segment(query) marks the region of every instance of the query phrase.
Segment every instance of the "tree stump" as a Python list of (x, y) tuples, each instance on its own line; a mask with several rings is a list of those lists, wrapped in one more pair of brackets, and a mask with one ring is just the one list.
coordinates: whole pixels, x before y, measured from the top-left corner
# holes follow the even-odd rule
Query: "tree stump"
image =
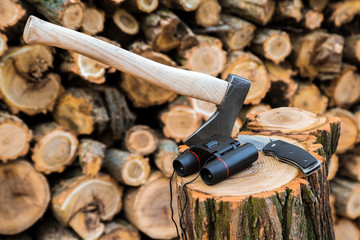
[[(259, 153), (259, 159), (248, 168), (224, 181), (213, 186), (209, 186), (203, 183), (200, 178), (183, 188), (184, 183), (193, 179), (196, 175), (189, 176), (184, 178), (177, 177), (178, 207), (180, 213), (184, 210), (183, 222), (187, 239), (334, 239), (333, 224), (329, 201), (329, 185), (326, 179), (328, 168), (328, 158), (321, 143), (330, 147), (339, 135), (339, 119), (321, 116), (296, 108), (278, 108), (255, 115), (250, 116), (247, 131), (238, 134), (264, 135), (289, 142), (305, 149), (315, 157), (322, 162), (322, 168), (311, 176), (307, 177), (296, 168), (290, 165), (280, 162), (276, 159)], [(187, 207), (183, 210), (186, 195), (188, 199)], [(325, 147), (331, 153), (335, 152), (334, 148)], [(185, 239), (184, 234), (181, 239)]]

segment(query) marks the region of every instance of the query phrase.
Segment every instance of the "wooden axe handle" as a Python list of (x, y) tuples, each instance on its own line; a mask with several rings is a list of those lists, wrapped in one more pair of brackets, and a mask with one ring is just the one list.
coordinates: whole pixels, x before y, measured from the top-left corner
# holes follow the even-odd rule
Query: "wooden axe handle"
[(203, 100), (217, 104), (220, 104), (225, 94), (228, 83), (224, 81), (206, 74), (185, 70), (164, 65), (145, 58), (109, 43), (76, 31), (65, 28), (42, 20), (34, 16), (30, 16), (26, 24), (23, 35), (25, 42), (29, 44), (44, 44), (61, 48), (73, 51), (91, 58), (122, 71), (143, 79), (151, 83), (176, 92), (180, 94)]

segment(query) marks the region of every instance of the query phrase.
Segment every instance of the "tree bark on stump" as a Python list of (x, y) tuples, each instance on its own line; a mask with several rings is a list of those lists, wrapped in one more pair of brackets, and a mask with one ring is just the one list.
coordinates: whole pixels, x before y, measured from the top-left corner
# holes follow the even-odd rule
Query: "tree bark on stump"
[[(183, 184), (193, 179), (196, 175), (183, 178), (177, 177), (177, 184), (179, 212), (183, 210), (185, 198), (185, 193), (188, 197), (188, 203), (183, 220), (186, 226), (186, 233), (189, 239), (333, 239), (334, 237), (329, 200), (329, 186), (326, 177), (328, 171), (327, 158), (319, 137), (324, 135), (328, 136), (322, 139), (323, 145), (332, 146), (339, 136), (339, 122), (335, 119), (320, 116), (298, 109), (285, 108), (278, 113), (289, 117), (278, 119), (276, 112), (280, 109), (275, 109), (256, 115), (251, 116), (247, 131), (239, 134), (252, 134), (269, 136), (287, 141), (297, 145), (305, 149), (315, 157), (322, 162), (323, 167), (318, 171), (307, 178), (294, 167), (280, 162), (274, 158), (260, 154), (259, 160), (245, 170), (214, 186), (207, 186), (199, 179), (188, 185), (184, 193)], [(261, 122), (273, 123), (272, 126)], [(336, 126), (331, 127), (330, 121)], [(332, 147), (331, 152), (336, 151)], [(313, 132), (316, 136), (311, 136)]]

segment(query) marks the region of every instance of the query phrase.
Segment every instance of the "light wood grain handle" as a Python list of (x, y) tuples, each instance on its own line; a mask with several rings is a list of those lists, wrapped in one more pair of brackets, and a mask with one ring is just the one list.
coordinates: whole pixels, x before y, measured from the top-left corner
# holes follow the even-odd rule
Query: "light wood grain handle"
[(151, 83), (176, 92), (180, 94), (211, 102), (216, 104), (220, 104), (225, 94), (228, 83), (224, 81), (206, 74), (189, 71), (164, 65), (145, 58), (109, 43), (76, 31), (65, 28), (42, 20), (34, 16), (30, 16), (26, 24), (23, 36), (26, 43), (31, 44), (44, 44), (61, 48), (73, 51), (91, 58), (122, 71), (144, 79)]

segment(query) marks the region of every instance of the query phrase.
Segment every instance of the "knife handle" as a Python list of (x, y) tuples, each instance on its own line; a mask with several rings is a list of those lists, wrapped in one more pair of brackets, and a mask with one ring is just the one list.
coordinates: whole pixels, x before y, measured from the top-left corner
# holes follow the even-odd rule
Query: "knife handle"
[(289, 143), (279, 140), (275, 140), (265, 145), (262, 150), (265, 155), (271, 155), (275, 157), (281, 161), (294, 165), (300, 168), (307, 176), (311, 174), (321, 168), (321, 162), (305, 150), (299, 147)]

